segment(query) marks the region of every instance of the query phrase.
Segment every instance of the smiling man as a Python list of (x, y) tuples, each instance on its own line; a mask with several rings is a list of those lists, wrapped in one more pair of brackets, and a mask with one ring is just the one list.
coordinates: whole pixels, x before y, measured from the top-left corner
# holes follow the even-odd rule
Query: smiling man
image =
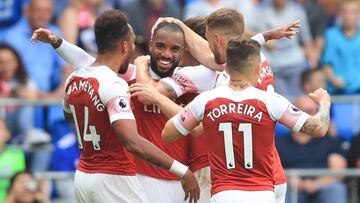
[(151, 59), (150, 57), (151, 64), (151, 68), (158, 76), (163, 77), (171, 76), (175, 68), (178, 66), (184, 50), (184, 33), (182, 29), (177, 25), (173, 23), (164, 23), (159, 25), (155, 31), (155, 34), (150, 47), (150, 51)]

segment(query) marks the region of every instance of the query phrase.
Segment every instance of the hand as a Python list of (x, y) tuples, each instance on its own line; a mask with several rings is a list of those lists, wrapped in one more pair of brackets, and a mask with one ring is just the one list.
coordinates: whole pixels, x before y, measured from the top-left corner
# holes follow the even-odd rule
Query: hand
[(142, 70), (147, 72), (149, 71), (150, 63), (150, 56), (148, 55), (142, 55), (144, 56), (139, 56), (135, 59), (134, 64), (136, 67), (137, 68), (142, 69)]
[(40, 29), (35, 30), (32, 36), (31, 41), (32, 43), (36, 43), (36, 41), (39, 41), (50, 44), (58, 44), (60, 40), (61, 41), (62, 41), (61, 37), (58, 36), (51, 32), (50, 30), (42, 28), (38, 28)]
[(197, 181), (195, 177), (191, 172), (189, 169), (188, 169), (185, 175), (181, 178), (181, 182), (183, 189), (185, 193), (185, 200), (189, 199), (189, 203), (193, 202), (196, 203), (200, 196), (200, 189)]
[(153, 37), (154, 31), (158, 26), (159, 24), (164, 22), (173, 23), (177, 23), (177, 21), (178, 19), (170, 17), (164, 17), (166, 18), (161, 17), (159, 18), (158, 19), (153, 26), (151, 30), (151, 40)]
[(336, 77), (332, 79), (331, 82), (337, 89), (343, 89), (345, 85), (345, 82), (341, 79)]
[(294, 21), (286, 25), (276, 28), (275, 29), (263, 32), (264, 37), (266, 41), (274, 39), (280, 39), (285, 37), (289, 39), (290, 39), (298, 33), (298, 30), (301, 26), (300, 20), (296, 20), (298, 21)]
[(329, 105), (330, 105), (331, 101), (331, 98), (327, 91), (321, 88), (318, 89), (312, 93), (309, 94), (309, 96), (316, 104), (320, 104), (320, 102), (324, 102)]
[(131, 94), (132, 97), (137, 97), (135, 96), (141, 97), (141, 103), (145, 104), (146, 105), (152, 104), (156, 104), (160, 97), (164, 96), (154, 87), (148, 84), (135, 83), (131, 85), (130, 84), (129, 90)]

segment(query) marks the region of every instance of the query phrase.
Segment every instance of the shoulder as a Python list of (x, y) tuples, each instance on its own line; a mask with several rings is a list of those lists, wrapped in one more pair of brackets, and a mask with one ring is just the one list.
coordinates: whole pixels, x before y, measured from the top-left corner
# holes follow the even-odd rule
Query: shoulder
[(225, 84), (224, 86), (220, 86), (210, 90), (205, 91), (201, 93), (197, 96), (195, 98), (198, 102), (207, 103), (207, 102), (212, 100), (220, 96), (221, 96), (221, 94), (224, 90)]
[(199, 66), (187, 66), (182, 68), (178, 68), (176, 72), (176, 73), (180, 73), (191, 76), (201, 75), (216, 74), (216, 72), (202, 65), (197, 65)]
[(116, 83), (117, 84), (121, 86), (128, 86), (127, 82), (122, 78), (120, 74), (119, 75), (114, 72), (109, 68), (105, 66), (98, 69), (98, 76), (99, 80), (101, 83), (112, 84)]
[(4, 35), (3, 36), (5, 41), (12, 42), (18, 40), (19, 37), (26, 31), (27, 27), (27, 22), (25, 18), (21, 18), (18, 22), (9, 28), (4, 31)]
[(136, 77), (136, 66), (133, 64), (129, 64), (127, 70), (124, 74), (119, 74), (119, 75), (123, 80), (128, 81), (134, 80)]

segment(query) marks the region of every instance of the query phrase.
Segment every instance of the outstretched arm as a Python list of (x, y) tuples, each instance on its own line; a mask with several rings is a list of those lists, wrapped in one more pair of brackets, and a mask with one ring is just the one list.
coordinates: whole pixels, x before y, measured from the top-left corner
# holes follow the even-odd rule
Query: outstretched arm
[(70, 43), (58, 36), (51, 32), (50, 30), (42, 28), (38, 28), (40, 29), (35, 30), (32, 36), (31, 41), (33, 43), (37, 43), (35, 42), (39, 41), (52, 45), (53, 47), (60, 56), (75, 69), (79, 69), (79, 68), (88, 66), (94, 62), (95, 58), (85, 52), (85, 51), (78, 47)]

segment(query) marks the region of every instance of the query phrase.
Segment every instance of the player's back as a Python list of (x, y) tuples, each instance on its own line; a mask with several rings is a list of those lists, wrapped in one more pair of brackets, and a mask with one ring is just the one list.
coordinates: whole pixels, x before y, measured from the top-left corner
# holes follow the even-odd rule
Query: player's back
[(274, 129), (276, 122), (269, 114), (268, 108), (270, 108), (271, 99), (267, 98), (270, 93), (251, 87), (249, 87), (242, 91), (233, 91), (227, 86), (222, 86), (205, 93), (206, 98), (203, 120), (204, 129), (209, 138), (209, 143), (210, 151), (209, 156), (213, 188), (212, 189), (212, 194), (225, 190), (249, 190), (253, 191), (262, 190), (273, 190), (273, 163), (274, 159), (273, 155), (274, 147)]
[[(91, 173), (100, 173), (122, 175), (135, 175), (135, 166), (133, 156), (122, 146), (115, 133), (110, 122), (119, 117), (132, 119), (132, 115), (128, 98), (128, 86), (126, 82), (120, 78), (109, 68), (105, 66), (99, 66), (97, 67), (88, 67), (79, 69), (70, 75), (66, 83), (66, 102), (73, 116), (77, 133), (77, 137), (81, 154), (78, 168), (81, 171)], [(109, 106), (109, 103), (115, 103), (119, 105)], [(112, 112), (117, 112), (117, 114), (112, 114)]]

